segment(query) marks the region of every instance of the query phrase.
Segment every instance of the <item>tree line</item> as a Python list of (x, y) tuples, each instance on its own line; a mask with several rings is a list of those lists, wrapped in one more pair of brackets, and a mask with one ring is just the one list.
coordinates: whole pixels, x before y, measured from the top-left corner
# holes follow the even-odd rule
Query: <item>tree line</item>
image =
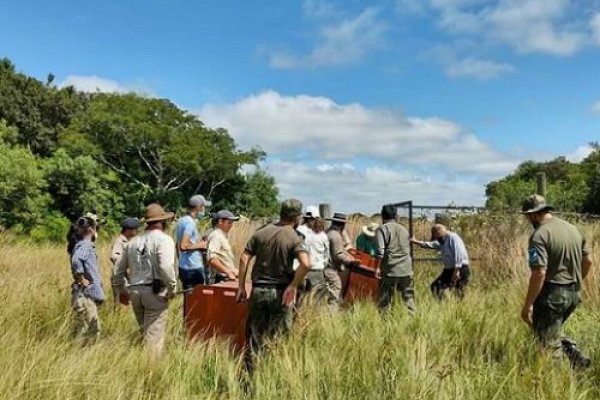
[(537, 175), (540, 172), (545, 172), (547, 179), (547, 197), (550, 203), (559, 211), (582, 213), (600, 215), (600, 145), (597, 141), (590, 144), (592, 152), (580, 162), (570, 162), (564, 157), (559, 157), (547, 162), (526, 161), (520, 164), (514, 172), (499, 180), (486, 184), (487, 208), (499, 211), (507, 211), (520, 210), (521, 201), (528, 195), (535, 192)]
[(107, 226), (115, 228), (125, 215), (139, 215), (144, 206), (157, 201), (172, 211), (179, 211), (191, 194), (200, 193), (212, 199), (215, 209), (227, 208), (250, 217), (270, 216), (276, 213), (278, 192), (273, 178), (258, 166), (267, 155), (258, 147), (243, 151), (225, 129), (208, 127), (195, 116), (180, 108), (167, 99), (145, 97), (134, 93), (83, 93), (70, 86), (61, 88), (54, 85), (54, 76), (49, 73), (46, 83), (18, 72), (10, 59), (0, 59), (0, 228), (31, 235), (37, 239), (62, 239), (70, 221), (88, 211), (96, 211)]

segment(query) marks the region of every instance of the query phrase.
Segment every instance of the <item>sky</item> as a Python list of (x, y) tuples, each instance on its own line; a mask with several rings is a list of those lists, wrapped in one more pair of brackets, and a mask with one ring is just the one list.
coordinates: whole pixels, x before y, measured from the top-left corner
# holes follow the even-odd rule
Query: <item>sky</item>
[(486, 183), (511, 173), (524, 159), (547, 160), (563, 155), (576, 162), (590, 152), (588, 142), (600, 140), (600, 2), (593, 0), (244, 0), (143, 0), (88, 2), (57, 0), (52, 2), (4, 1), (0, 13), (0, 57), (9, 57), (20, 71), (44, 80), (51, 71), (60, 86), (72, 85), (86, 91), (130, 92), (166, 98), (199, 117), (208, 127), (226, 127), (242, 149), (259, 146), (269, 154), (262, 167), (275, 177), (282, 198), (297, 197), (306, 205), (329, 202), (337, 212), (375, 212), (385, 203), (411, 200), (422, 205), (484, 205)]

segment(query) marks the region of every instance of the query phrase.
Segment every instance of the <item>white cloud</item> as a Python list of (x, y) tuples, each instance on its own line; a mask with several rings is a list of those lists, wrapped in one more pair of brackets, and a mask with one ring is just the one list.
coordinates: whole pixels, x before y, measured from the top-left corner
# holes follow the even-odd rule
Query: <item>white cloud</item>
[(458, 78), (469, 77), (481, 80), (487, 80), (499, 77), (499, 76), (514, 72), (517, 70), (510, 64), (478, 59), (471, 57), (457, 61), (448, 65), (445, 70), (450, 77)]
[(579, 147), (574, 151), (566, 156), (567, 159), (572, 162), (580, 162), (590, 154), (592, 153), (594, 149), (590, 146), (588, 145), (584, 145)]
[(64, 80), (59, 83), (59, 87), (73, 86), (78, 90), (91, 93), (97, 92), (118, 93), (126, 93), (133, 92), (150, 96), (154, 96), (153, 92), (142, 84), (123, 85), (116, 81), (94, 75), (89, 75), (85, 76), (79, 75), (69, 75)]
[(592, 104), (591, 111), (596, 114), (600, 114), (600, 100)]
[(378, 212), (384, 203), (412, 200), (418, 203), (433, 203), (443, 205), (453, 202), (464, 205), (483, 205), (483, 185), (466, 181), (449, 181), (430, 176), (415, 176), (406, 172), (379, 166), (360, 169), (356, 168), (349, 169), (343, 165), (329, 165), (333, 168), (323, 169), (312, 167), (305, 163), (274, 160), (266, 165), (266, 170), (275, 177), (282, 197), (295, 197), (301, 199), (304, 204), (317, 204), (323, 202), (331, 202), (334, 211), (347, 212), (363, 212), (367, 214)]
[[(541, 53), (559, 56), (569, 56), (581, 50), (589, 42), (591, 33), (584, 22), (569, 13), (570, 9), (577, 6), (575, 2), (566, 0), (428, 0), (428, 5), (434, 14), (438, 16), (438, 24), (443, 31), (459, 35), (472, 35), (479, 38), (508, 45), (519, 53)], [(600, 20), (592, 19), (592, 28), (600, 24)]]
[(592, 31), (592, 33), (593, 39), (596, 44), (600, 46), (600, 12), (597, 12), (592, 18), (590, 24)]
[[(381, 46), (387, 27), (383, 21), (379, 19), (377, 10), (373, 8), (368, 8), (355, 17), (341, 20), (321, 27), (319, 34), (319, 44), (307, 55), (299, 55), (286, 51), (273, 53), (270, 57), (270, 65), (275, 68), (286, 69), (313, 68), (352, 64), (358, 62), (369, 52)], [(324, 10), (313, 10), (312, 13), (328, 13), (329, 9)]]
[(309, 154), (314, 159), (337, 160), (350, 160), (357, 157), (368, 158), (391, 164), (401, 163), (406, 165), (445, 168), (457, 173), (471, 173), (488, 176), (505, 174), (517, 165), (514, 159), (499, 152), (454, 122), (437, 117), (422, 118), (405, 116), (398, 110), (368, 108), (358, 104), (341, 105), (326, 97), (298, 96), (284, 96), (272, 90), (242, 99), (236, 103), (221, 105), (207, 105), (198, 111), (201, 119), (211, 126), (221, 126), (228, 129), (238, 142), (246, 146), (257, 144), (270, 154), (286, 154), (290, 157), (299, 154)]

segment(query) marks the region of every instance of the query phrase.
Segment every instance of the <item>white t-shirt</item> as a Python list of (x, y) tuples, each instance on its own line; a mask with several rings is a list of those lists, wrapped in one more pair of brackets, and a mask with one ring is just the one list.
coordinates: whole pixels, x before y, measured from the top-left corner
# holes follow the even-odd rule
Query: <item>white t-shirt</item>
[[(330, 255), (329, 238), (325, 232), (316, 233), (311, 229), (302, 224), (297, 230), (305, 236), (305, 243), (308, 253), (312, 268), (310, 270), (323, 270), (328, 263)], [(294, 260), (294, 270), (298, 269), (299, 265), (297, 260)]]

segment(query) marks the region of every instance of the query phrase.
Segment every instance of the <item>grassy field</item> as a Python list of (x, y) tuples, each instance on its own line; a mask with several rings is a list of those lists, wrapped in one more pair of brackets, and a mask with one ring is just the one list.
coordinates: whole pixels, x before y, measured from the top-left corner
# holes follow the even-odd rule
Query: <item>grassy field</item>
[[(171, 304), (167, 354), (159, 363), (150, 362), (139, 342), (133, 316), (129, 308), (113, 314), (108, 306), (101, 310), (103, 333), (99, 343), (89, 348), (82, 348), (70, 339), (69, 291), (70, 275), (64, 246), (38, 245), (16, 242), (0, 235), (0, 399), (236, 399), (240, 398), (279, 399), (600, 399), (600, 338), (598, 334), (600, 298), (596, 271), (586, 286), (585, 305), (578, 310), (567, 325), (567, 330), (594, 361), (593, 368), (583, 373), (572, 373), (566, 362), (557, 361), (540, 351), (519, 316), (527, 274), (524, 256), (528, 227), (515, 222), (470, 221), (468, 228), (461, 220), (454, 222), (476, 258), (473, 284), (463, 302), (449, 301), (440, 304), (432, 300), (428, 290), (429, 283), (439, 271), (439, 264), (417, 263), (416, 268), (418, 314), (410, 319), (399, 306), (385, 317), (380, 316), (372, 304), (361, 304), (341, 313), (300, 314), (292, 337), (280, 340), (260, 362), (252, 381), (252, 395), (244, 393), (240, 384), (240, 360), (220, 341), (189, 344), (184, 340), (180, 297)], [(581, 227), (593, 245), (596, 266), (599, 260), (600, 232), (598, 225), (585, 224)], [(255, 226), (237, 225), (232, 240), (238, 249)], [(108, 245), (100, 244), (99, 255), (108, 284)], [(424, 238), (428, 227), (418, 226), (417, 234)]]

